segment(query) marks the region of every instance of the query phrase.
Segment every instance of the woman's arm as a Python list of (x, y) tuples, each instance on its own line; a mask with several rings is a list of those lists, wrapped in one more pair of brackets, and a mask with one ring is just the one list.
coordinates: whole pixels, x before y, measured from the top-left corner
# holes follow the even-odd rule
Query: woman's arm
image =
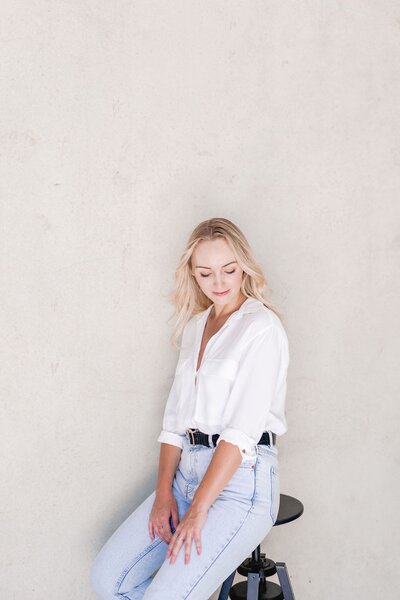
[(172, 482), (180, 460), (181, 448), (168, 443), (161, 443), (158, 474), (158, 479), (156, 489), (155, 500), (149, 517), (148, 528), (151, 539), (154, 540), (156, 534), (167, 543), (170, 543), (172, 532), (171, 525), (175, 531), (179, 521), (178, 506), (172, 490)]
[(240, 450), (238, 446), (224, 440), (221, 440), (199, 485), (191, 503), (170, 541), (166, 556), (170, 559), (170, 564), (174, 563), (177, 555), (182, 544), (185, 543), (185, 564), (189, 563), (192, 541), (194, 540), (198, 555), (202, 549), (201, 545), (200, 532), (207, 517), (208, 511), (210, 507), (229, 481), (236, 470), (242, 462), (242, 458)]
[(205, 474), (201, 482), (198, 487), (191, 504), (194, 510), (198, 509), (202, 511), (207, 511), (228, 483), (239, 466), (242, 462), (242, 457), (238, 446), (224, 440), (221, 440), (216, 449)]
[(172, 484), (174, 476), (179, 464), (181, 455), (181, 450), (179, 447), (166, 443), (161, 443), (160, 448), (158, 475), (156, 490), (156, 494), (163, 493), (167, 491), (170, 492), (172, 488)]

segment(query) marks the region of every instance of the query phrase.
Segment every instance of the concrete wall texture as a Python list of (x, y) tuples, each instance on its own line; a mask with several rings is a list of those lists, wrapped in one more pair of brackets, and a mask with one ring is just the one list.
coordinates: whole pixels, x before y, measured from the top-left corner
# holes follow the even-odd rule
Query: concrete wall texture
[(95, 600), (88, 577), (95, 555), (112, 532), (155, 487), (159, 445), (156, 440), (177, 357), (169, 342), (173, 310), (167, 299), (178, 257), (194, 225), (207, 218), (221, 215), (236, 222), (248, 238), (272, 288), (274, 302), (284, 314), (291, 355), (287, 402), (288, 433), (280, 439), (281, 491), (300, 498), (306, 507), (297, 522), (271, 530), (261, 548), (270, 558), (287, 563), (296, 598), (306, 600), (398, 599), (397, 558), (399, 543), (399, 357), (400, 141), (400, 5), (392, 0), (304, 1), (57, 1), (2, 2), (1, 37), (1, 420), (1, 599)]

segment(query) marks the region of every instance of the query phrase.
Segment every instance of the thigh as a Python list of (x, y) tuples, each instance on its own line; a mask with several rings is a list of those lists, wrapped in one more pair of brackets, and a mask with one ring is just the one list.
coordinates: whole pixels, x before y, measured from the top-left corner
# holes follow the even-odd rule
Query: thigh
[[(92, 570), (91, 576), (93, 588), (104, 596), (125, 593), (137, 587), (158, 569), (164, 560), (168, 545), (156, 535), (154, 540), (151, 539), (148, 529), (148, 521), (155, 498), (155, 491), (153, 491), (118, 528), (106, 542), (96, 557)], [(179, 513), (179, 519), (181, 519), (187, 507), (178, 490), (174, 489), (174, 494), (177, 501)]]
[(276, 460), (275, 456), (265, 454), (256, 458), (253, 464), (240, 466), (230, 481), (209, 509), (207, 519), (201, 532), (202, 552), (199, 556), (193, 542), (189, 564), (184, 565), (184, 546), (181, 547), (175, 563), (171, 565), (166, 558), (144, 595), (144, 600), (159, 600), (165, 596), (165, 590), (169, 590), (169, 596), (175, 600), (204, 600), (212, 595), (218, 587), (255, 548), (265, 537), (273, 525), (271, 514), (272, 503), (275, 511), (277, 490), (276, 479), (272, 478), (272, 467)]

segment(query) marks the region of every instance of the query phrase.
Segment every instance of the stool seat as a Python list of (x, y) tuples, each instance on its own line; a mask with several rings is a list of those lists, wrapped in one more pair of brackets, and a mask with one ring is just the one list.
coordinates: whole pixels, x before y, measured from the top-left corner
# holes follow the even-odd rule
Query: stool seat
[[(270, 559), (266, 558), (265, 554), (260, 552), (260, 545), (252, 552), (252, 557), (245, 560), (222, 584), (218, 600), (225, 600), (229, 597), (233, 600), (265, 600), (295, 600), (285, 562), (275, 562)], [(304, 506), (297, 498), (284, 494), (280, 494), (280, 501), (278, 513), (274, 526), (285, 524), (295, 520), (303, 514)], [(247, 577), (247, 581), (232, 586), (236, 571)], [(267, 582), (266, 578), (276, 573), (278, 575), (280, 586), (272, 582)]]
[(285, 524), (295, 520), (301, 516), (304, 511), (304, 507), (302, 503), (296, 498), (285, 494), (280, 494), (280, 501), (278, 513), (274, 526)]

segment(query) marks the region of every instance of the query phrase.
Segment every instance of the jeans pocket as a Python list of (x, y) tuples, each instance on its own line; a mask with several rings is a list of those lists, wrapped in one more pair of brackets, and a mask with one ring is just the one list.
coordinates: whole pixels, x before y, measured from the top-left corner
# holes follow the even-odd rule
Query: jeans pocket
[(270, 504), (270, 513), (271, 519), (273, 524), (275, 524), (278, 515), (280, 500), (280, 486), (279, 471), (279, 467), (275, 465), (271, 465), (270, 470), (270, 483), (271, 487)]
[(243, 461), (239, 466), (238, 468), (241, 469), (254, 469), (256, 465), (257, 459), (258, 458), (253, 458), (255, 459), (247, 460)]

